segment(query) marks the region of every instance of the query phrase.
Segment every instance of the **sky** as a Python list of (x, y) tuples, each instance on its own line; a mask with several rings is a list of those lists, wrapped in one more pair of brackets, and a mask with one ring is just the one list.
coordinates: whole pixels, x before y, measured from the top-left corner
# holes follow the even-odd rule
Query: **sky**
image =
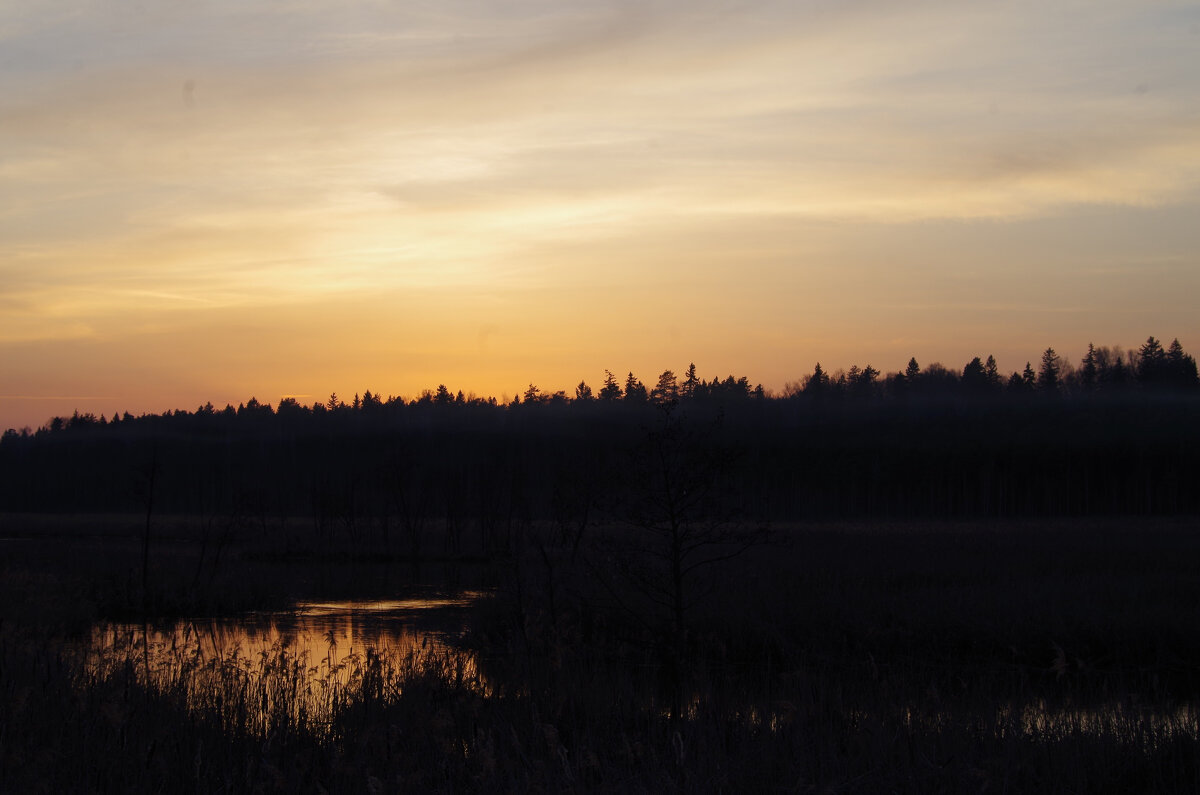
[(1089, 342), (1135, 348), (1150, 334), (1200, 352), (1200, 7), (1195, 2), (1064, 2), (651, 0), (616, 2), (412, 0), (192, 0), (6, 0), (0, 7), (0, 427), (40, 426), (55, 414), (145, 412), (295, 396), (304, 403), (365, 391), (411, 397), (440, 384), (485, 396), (600, 385), (605, 369), (649, 381), (694, 362), (703, 378), (736, 374), (777, 391), (821, 365), (828, 371), (868, 364), (889, 373), (913, 358), (954, 367), (993, 353), (1006, 373), (1052, 348), (1077, 363)]

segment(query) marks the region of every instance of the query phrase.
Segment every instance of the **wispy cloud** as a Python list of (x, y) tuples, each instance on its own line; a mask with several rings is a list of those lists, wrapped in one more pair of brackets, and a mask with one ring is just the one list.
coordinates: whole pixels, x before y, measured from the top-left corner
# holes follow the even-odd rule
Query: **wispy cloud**
[[(787, 289), (808, 290), (815, 317), (856, 312), (845, 273), (859, 273), (868, 293), (901, 267), (911, 283), (926, 277), (920, 263), (964, 259), (972, 242), (946, 224), (1058, 224), (1074, 232), (1089, 207), (1169, 212), (1200, 202), (1200, 80), (1195, 69), (1200, 11), (1187, 2), (951, 3), (719, 1), (563, 4), (546, 0), (370, 3), (291, 0), (138, 6), (98, 0), (58, 8), (17, 0), (0, 10), (0, 341), (112, 339), (144, 329), (178, 335), (199, 317), (242, 318), (300, 307), (317, 314), (341, 301), (418, 296), (430, 310), (457, 317), (470, 293), (506, 309), (476, 324), (510, 328), (570, 304), (569, 318), (606, 330), (614, 294), (634, 313), (670, 304), (679, 291), (712, 308), (744, 288), (748, 297), (719, 333), (670, 318), (712, 343), (731, 334), (777, 340), (763, 325)], [(1146, 256), (1186, 256), (1192, 243), (1184, 223), (1172, 219), (1147, 246)], [(1059, 264), (1097, 254), (1082, 240), (1053, 250)], [(1019, 259), (1044, 252), (1033, 236), (1003, 249)], [(997, 258), (983, 251), (989, 269), (982, 284), (1008, 284)], [(1099, 277), (1082, 308), (1095, 311), (1111, 277)], [(786, 329), (796, 341), (821, 336), (798, 321)], [(899, 241), (893, 251), (866, 250), (871, 238)]]

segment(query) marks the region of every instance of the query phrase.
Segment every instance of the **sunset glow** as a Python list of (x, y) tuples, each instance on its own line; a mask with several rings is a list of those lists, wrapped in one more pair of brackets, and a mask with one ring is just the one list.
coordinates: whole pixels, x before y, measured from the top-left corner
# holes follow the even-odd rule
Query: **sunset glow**
[(695, 361), (703, 376), (745, 375), (775, 391), (822, 364), (901, 370), (910, 356), (960, 369), (972, 356), (994, 354), (1006, 374), (1051, 346), (1076, 363), (1088, 343), (1134, 347), (1152, 334), (1200, 348), (1200, 71), (1200, 8), (1186, 2), (914, 3), (853, 2), (469, 3), (211, 2), (157, 7), (93, 0), (61, 10), (14, 0), (0, 12), (0, 428), (42, 425), (53, 414), (143, 412), (288, 396), (371, 391), (412, 397), (439, 384), (483, 395), (514, 395), (533, 381), (547, 391), (601, 382), (605, 368), (647, 379)]

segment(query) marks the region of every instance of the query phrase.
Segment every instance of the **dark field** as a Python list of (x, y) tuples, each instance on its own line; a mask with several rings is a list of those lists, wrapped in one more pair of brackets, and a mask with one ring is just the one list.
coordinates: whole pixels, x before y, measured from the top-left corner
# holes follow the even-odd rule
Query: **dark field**
[[(1153, 519), (777, 525), (744, 554), (692, 572), (681, 617), (618, 554), (640, 543), (637, 529), (525, 523), (509, 529), (505, 553), (485, 556), (450, 549), (442, 525), (431, 522), (416, 534), (363, 533), (370, 543), (334, 544), (301, 521), (154, 516), (145, 589), (142, 583), (144, 517), (7, 516), (0, 531), (0, 791), (512, 791), (1065, 792), (1198, 791), (1200, 784), (1200, 527), (1196, 520)], [(468, 631), (451, 645), (356, 655), (343, 661), (338, 680), (319, 671), (322, 711), (296, 705), (311, 676), (284, 647), (246, 660), (201, 659), (185, 651), (151, 668), (140, 641), (89, 655), (87, 642), (96, 621), (155, 622), (283, 608), (300, 600), (387, 597), (485, 590), (465, 613)], [(458, 549), (480, 549), (466, 531)]]

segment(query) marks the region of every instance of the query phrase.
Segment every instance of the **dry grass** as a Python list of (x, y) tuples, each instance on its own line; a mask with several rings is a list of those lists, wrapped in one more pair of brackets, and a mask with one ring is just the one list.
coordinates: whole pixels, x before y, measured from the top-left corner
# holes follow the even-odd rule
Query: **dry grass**
[[(474, 607), (471, 649), (357, 653), (315, 661), (281, 646), (259, 655), (206, 656), (185, 642), (158, 649), (149, 665), (136, 632), (99, 654), (66, 622), (26, 621), (10, 607), (0, 627), (0, 791), (529, 791), (1056, 792), (1200, 791), (1200, 641), (1194, 637), (1200, 593), (1194, 528), (1186, 523), (1130, 526), (1114, 522), (1101, 525), (818, 527), (785, 532), (785, 542), (713, 574), (713, 593), (690, 616), (685, 670), (672, 670), (653, 622), (631, 622), (565, 547), (530, 548), (491, 571), (497, 596)], [(9, 591), (54, 581), (8, 569), (4, 582)], [(670, 709), (675, 687), (686, 692), (684, 711)]]

